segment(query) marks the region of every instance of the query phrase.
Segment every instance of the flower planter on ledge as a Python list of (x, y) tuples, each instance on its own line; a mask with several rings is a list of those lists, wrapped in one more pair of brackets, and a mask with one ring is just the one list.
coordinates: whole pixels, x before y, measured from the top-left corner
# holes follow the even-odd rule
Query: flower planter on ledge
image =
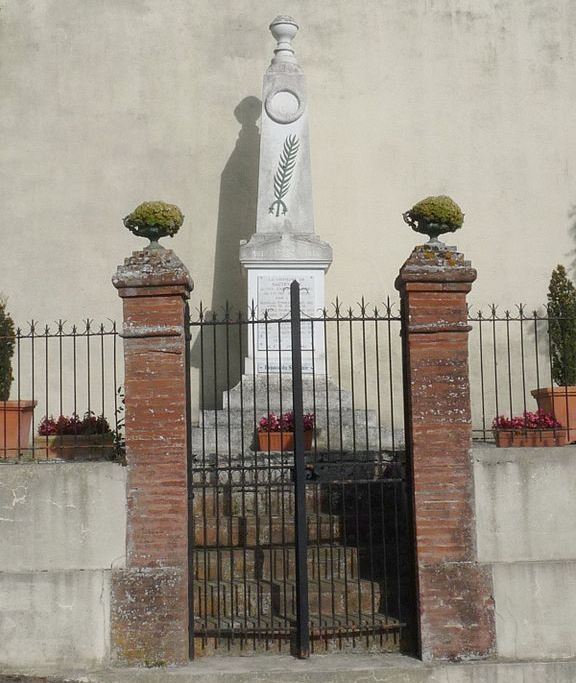
[[(258, 451), (279, 451), (294, 451), (294, 432), (258, 432)], [(308, 430), (304, 432), (304, 446), (305, 450), (310, 450), (312, 446), (313, 434), (313, 430)]]
[(532, 396), (536, 399), (539, 409), (553, 415), (563, 426), (568, 427), (568, 438), (570, 442), (576, 441), (576, 386), (563, 386), (565, 387), (543, 388), (531, 391)]
[(78, 435), (61, 435), (39, 436), (35, 439), (34, 446), (35, 459), (56, 459), (68, 461), (95, 461), (111, 459), (114, 453), (114, 434), (109, 432), (104, 434)]
[(18, 458), (18, 453), (30, 448), (30, 437), (34, 408), (36, 405), (36, 401), (11, 400), (9, 401), (0, 401), (0, 459), (4, 459)]
[(561, 429), (528, 429), (524, 430), (502, 429), (493, 430), (493, 432), (497, 447), (548, 447), (563, 446), (568, 444), (568, 439), (567, 430)]

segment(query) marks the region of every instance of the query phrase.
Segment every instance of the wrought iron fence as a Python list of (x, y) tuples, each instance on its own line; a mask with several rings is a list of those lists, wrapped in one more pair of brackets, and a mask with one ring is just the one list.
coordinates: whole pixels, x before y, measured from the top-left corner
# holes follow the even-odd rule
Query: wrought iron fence
[[(195, 652), (265, 650), (292, 650), (302, 622), (297, 610), (299, 589), (305, 591), (309, 612), (306, 628), (312, 653), (344, 648), (395, 649), (409, 638), (412, 579), (403, 454), (402, 376), (399, 339), (400, 317), (389, 302), (375, 310), (362, 303), (350, 310), (338, 303), (317, 317), (295, 314), (276, 320), (252, 310), (250, 316), (209, 313), (202, 309), (190, 324), (192, 366), (197, 371), (191, 385), (198, 387), (196, 422), (191, 431), (190, 478), (193, 497), (191, 543), (192, 638)], [(272, 445), (268, 431), (258, 431), (261, 420), (273, 413), (284, 415), (295, 407), (293, 397), (302, 392), (302, 412), (314, 415), (315, 423), (304, 459), (307, 477), (301, 501), (307, 511), (303, 532), (296, 522), (298, 499), (290, 418), (280, 426), (280, 445)], [(299, 323), (302, 373), (292, 376), (293, 324)], [(307, 543), (305, 587), (297, 577), (297, 551), (303, 535)]]
[[(473, 431), (474, 439), (489, 441), (494, 438), (492, 427), (493, 419), (501, 415), (507, 418), (521, 417), (527, 412), (535, 412), (540, 405), (560, 423), (570, 442), (576, 439), (575, 424), (570, 424), (570, 415), (565, 406), (572, 389), (555, 385), (553, 347), (550, 342), (550, 326), (569, 320), (550, 315), (545, 306), (535, 311), (528, 311), (524, 305), (515, 306), (513, 310), (501, 310), (494, 304), (485, 311), (470, 312), (469, 321), (472, 328), (470, 336), (470, 375)], [(567, 363), (575, 363), (574, 350), (567, 339), (555, 351), (559, 359)]]
[(32, 322), (24, 328), (18, 328), (11, 340), (14, 350), (12, 365), (13, 381), (9, 400), (0, 402), (0, 461), (115, 459), (123, 459), (123, 426), (122, 353), (115, 322), (97, 323), (88, 319), (79, 325), (60, 320), (51, 326)]

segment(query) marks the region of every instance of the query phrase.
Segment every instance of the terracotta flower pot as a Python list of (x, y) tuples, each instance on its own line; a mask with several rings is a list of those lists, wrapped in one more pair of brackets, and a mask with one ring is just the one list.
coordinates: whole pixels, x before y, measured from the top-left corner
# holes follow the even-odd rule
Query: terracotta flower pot
[(497, 447), (546, 447), (563, 446), (568, 443), (568, 439), (566, 430), (560, 429), (527, 429), (523, 430), (501, 429), (495, 429), (493, 432)]
[(69, 461), (93, 461), (110, 459), (114, 452), (114, 434), (109, 432), (104, 434), (82, 435), (61, 435), (39, 436), (35, 439), (34, 451), (36, 459), (59, 459)]
[(30, 447), (30, 438), (34, 407), (37, 405), (37, 401), (22, 401), (13, 400), (9, 401), (0, 401), (0, 459), (9, 458), (17, 458), (19, 453)]
[[(294, 451), (294, 432), (258, 432), (258, 439), (259, 445), (258, 450), (263, 451)], [(304, 431), (304, 444), (305, 450), (310, 450), (312, 446), (313, 430)]]
[(576, 441), (576, 386), (568, 386), (564, 387), (544, 388), (531, 391), (532, 396), (536, 399), (539, 409), (554, 416), (557, 421), (567, 430), (568, 437), (568, 441), (572, 442)]

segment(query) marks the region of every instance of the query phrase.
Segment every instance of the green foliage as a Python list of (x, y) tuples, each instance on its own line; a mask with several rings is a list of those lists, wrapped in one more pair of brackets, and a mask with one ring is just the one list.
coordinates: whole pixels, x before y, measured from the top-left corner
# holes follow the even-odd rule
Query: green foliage
[(7, 401), (9, 398), (11, 385), (13, 380), (12, 365), (12, 357), (14, 353), (15, 339), (15, 332), (13, 320), (6, 309), (6, 300), (0, 297), (0, 401)]
[(441, 195), (439, 196), (430, 196), (420, 201), (404, 214), (404, 220), (416, 231), (435, 236), (447, 232), (453, 232), (462, 227), (464, 215), (459, 206), (448, 196)]
[(123, 222), (126, 227), (138, 236), (143, 236), (155, 240), (166, 235), (172, 237), (177, 233), (183, 222), (184, 217), (178, 206), (159, 201), (141, 203), (133, 212), (124, 218)]
[(576, 385), (576, 289), (562, 265), (558, 265), (552, 273), (548, 293), (548, 320), (549, 338), (552, 368), (552, 379), (560, 386), (569, 386)]

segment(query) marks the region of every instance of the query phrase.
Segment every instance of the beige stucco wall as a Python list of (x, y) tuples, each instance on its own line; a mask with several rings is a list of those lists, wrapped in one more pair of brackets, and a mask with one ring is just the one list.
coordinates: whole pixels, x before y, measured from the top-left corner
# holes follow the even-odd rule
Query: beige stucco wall
[(120, 306), (109, 277), (122, 258), (144, 241), (132, 237), (119, 220), (142, 200), (159, 198), (179, 204), (187, 217), (184, 228), (171, 244), (189, 267), (197, 284), (193, 301), (242, 303), (241, 274), (237, 259), (238, 242), (254, 230), (258, 135), (253, 123), (261, 81), (274, 45), (266, 26), (279, 11), (293, 14), (302, 25), (295, 45), (308, 79), (317, 232), (334, 246), (334, 263), (327, 277), (327, 298), (356, 302), (363, 293), (371, 303), (392, 292), (396, 272), (418, 237), (403, 224), (400, 214), (427, 193), (449, 193), (460, 202), (467, 215), (465, 227), (454, 240), (480, 270), (473, 302), (543, 302), (550, 270), (558, 261), (572, 265), (575, 232), (569, 213), (576, 200), (574, 183), (576, 130), (572, 124), (576, 98), (575, 51), (576, 6), (572, 0), (331, 0), (219, 0), (0, 0), (0, 200), (1, 210), (0, 289), (8, 295), (14, 318), (43, 320), (118, 317)]

